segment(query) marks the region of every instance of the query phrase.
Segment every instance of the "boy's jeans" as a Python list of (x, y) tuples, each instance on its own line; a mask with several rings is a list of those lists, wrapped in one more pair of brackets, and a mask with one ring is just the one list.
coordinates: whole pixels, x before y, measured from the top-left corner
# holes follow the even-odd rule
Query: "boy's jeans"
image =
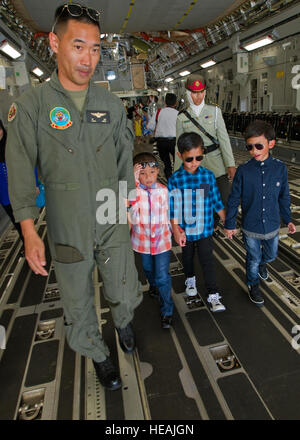
[(259, 266), (265, 264), (274, 260), (277, 256), (279, 235), (278, 233), (273, 239), (264, 240), (253, 238), (243, 234), (243, 238), (247, 252), (246, 257), (246, 270), (247, 284), (252, 286), (259, 283)]
[(151, 286), (156, 286), (159, 292), (160, 297), (161, 301), (161, 306), (160, 311), (162, 316), (171, 316), (173, 313), (173, 301), (171, 297), (171, 277), (169, 273), (170, 255), (170, 251), (167, 251), (160, 254), (155, 255), (147, 254), (140, 254), (142, 258), (142, 263), (145, 274)]

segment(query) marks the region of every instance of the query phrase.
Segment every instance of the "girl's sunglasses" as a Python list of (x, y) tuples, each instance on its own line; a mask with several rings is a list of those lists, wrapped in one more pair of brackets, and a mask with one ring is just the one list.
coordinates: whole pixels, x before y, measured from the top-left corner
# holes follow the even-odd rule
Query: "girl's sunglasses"
[(203, 155), (198, 155), (200, 156), (192, 157), (187, 157), (185, 160), (185, 162), (192, 162), (194, 159), (199, 162), (203, 160)]
[(151, 168), (158, 167), (158, 162), (141, 162), (140, 164), (142, 167), (142, 169), (145, 169), (147, 165), (148, 166)]

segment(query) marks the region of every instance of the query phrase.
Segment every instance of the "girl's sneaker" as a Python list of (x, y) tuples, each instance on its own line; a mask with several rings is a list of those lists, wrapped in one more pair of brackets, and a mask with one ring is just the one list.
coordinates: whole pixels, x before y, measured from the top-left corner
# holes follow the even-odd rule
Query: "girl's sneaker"
[(149, 293), (150, 297), (157, 298), (159, 298), (159, 294), (158, 290), (156, 286), (152, 286), (150, 285), (148, 293)]
[(161, 318), (162, 328), (167, 329), (171, 327), (172, 323), (172, 316), (162, 316)]

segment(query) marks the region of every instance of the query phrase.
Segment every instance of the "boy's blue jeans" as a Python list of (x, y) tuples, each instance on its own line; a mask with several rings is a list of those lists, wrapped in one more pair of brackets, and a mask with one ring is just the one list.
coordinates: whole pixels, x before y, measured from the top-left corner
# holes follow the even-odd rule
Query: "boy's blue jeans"
[(268, 240), (264, 240), (253, 238), (243, 234), (243, 238), (247, 253), (246, 254), (246, 270), (247, 284), (252, 286), (259, 283), (259, 266), (267, 263), (273, 261), (277, 257), (278, 247), (279, 233), (275, 237)]
[(160, 312), (162, 316), (171, 316), (173, 313), (173, 309), (174, 305), (171, 296), (171, 277), (169, 273), (170, 255), (170, 251), (167, 251), (160, 254), (155, 255), (147, 254), (140, 254), (142, 258), (142, 263), (144, 271), (150, 285), (152, 286), (156, 286), (159, 292), (161, 303)]

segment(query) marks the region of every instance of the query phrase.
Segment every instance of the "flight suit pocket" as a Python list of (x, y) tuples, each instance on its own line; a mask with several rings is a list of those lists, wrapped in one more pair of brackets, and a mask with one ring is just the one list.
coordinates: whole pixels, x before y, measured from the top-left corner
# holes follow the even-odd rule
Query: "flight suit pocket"
[(111, 307), (117, 306), (121, 302), (123, 302), (127, 286), (128, 276), (128, 268), (127, 264), (128, 256), (126, 250), (126, 245), (123, 244), (118, 247), (112, 247), (100, 250), (95, 253), (96, 260), (99, 267), (100, 273), (103, 280), (106, 299), (109, 301)]
[(55, 252), (56, 256), (55, 260), (56, 262), (68, 264), (75, 263), (85, 260), (83, 256), (77, 248), (67, 245), (56, 243), (54, 244), (55, 248)]
[(72, 183), (74, 182), (66, 183), (60, 183), (52, 182), (48, 182), (45, 184), (46, 188), (53, 190), (70, 191), (79, 189), (80, 187), (79, 183)]

